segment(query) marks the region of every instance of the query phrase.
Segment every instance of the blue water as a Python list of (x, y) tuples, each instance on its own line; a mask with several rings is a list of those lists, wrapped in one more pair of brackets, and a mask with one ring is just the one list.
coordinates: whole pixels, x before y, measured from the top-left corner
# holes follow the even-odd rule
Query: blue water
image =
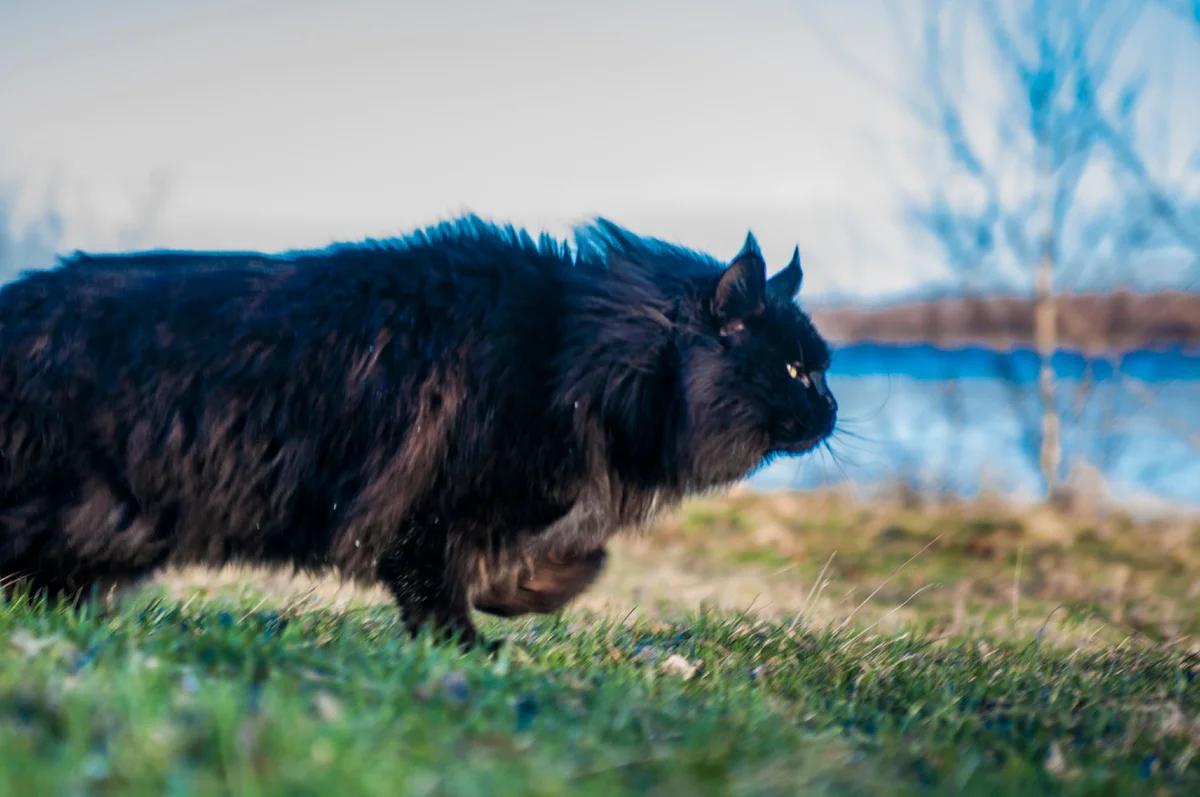
[[(777, 462), (751, 479), (757, 486), (811, 488), (846, 483), (859, 490), (905, 482), (914, 488), (971, 496), (983, 488), (1022, 497), (1044, 495), (1044, 484), (1037, 466), (1042, 411), (1036, 389), (1038, 358), (1033, 351), (996, 352), (980, 348), (942, 350), (928, 345), (904, 346), (857, 344), (836, 350), (828, 380), (841, 405), (839, 431), (831, 442), (832, 451)], [(1200, 351), (1167, 350), (1132, 352), (1113, 359), (1091, 359), (1075, 353), (1060, 353), (1053, 358), (1062, 426), (1064, 475), (1072, 462), (1082, 462), (1102, 476), (1109, 496), (1119, 502), (1156, 501), (1200, 507)]]

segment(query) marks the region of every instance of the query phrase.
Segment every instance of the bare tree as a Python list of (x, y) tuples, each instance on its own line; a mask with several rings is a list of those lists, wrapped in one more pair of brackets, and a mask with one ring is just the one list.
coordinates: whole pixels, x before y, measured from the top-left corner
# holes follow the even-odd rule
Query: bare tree
[[(969, 281), (987, 281), (987, 288), (1014, 287), (1034, 292), (1034, 342), (1040, 361), (1037, 387), (1041, 408), (1038, 461), (1050, 497), (1058, 495), (1062, 474), (1061, 410), (1056, 393), (1052, 359), (1058, 348), (1058, 297), (1090, 274), (1130, 265), (1133, 251), (1176, 244), (1200, 258), (1200, 233), (1179, 180), (1150, 168), (1153, 159), (1138, 134), (1148, 85), (1147, 70), (1127, 66), (1117, 71), (1134, 29), (1151, 4), (1129, 0), (1014, 0), (1010, 2), (926, 0), (922, 31), (922, 90), (910, 103), (936, 141), (943, 165), (927, 195), (909, 201), (908, 217), (937, 241), (945, 261)], [(1195, 0), (1174, 0), (1176, 14), (1195, 16), (1200, 6)]]

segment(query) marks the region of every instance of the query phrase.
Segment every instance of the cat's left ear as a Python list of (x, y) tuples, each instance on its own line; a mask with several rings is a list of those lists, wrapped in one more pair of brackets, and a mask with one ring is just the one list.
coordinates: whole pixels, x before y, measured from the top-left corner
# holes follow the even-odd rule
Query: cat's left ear
[(767, 287), (771, 295), (789, 300), (793, 299), (797, 294), (801, 286), (803, 277), (799, 249), (797, 245), (790, 263), (783, 270), (768, 280)]
[(723, 330), (737, 328), (747, 319), (761, 314), (765, 310), (766, 288), (766, 266), (753, 235), (749, 234), (741, 251), (722, 274), (716, 286), (712, 301), (713, 311)]

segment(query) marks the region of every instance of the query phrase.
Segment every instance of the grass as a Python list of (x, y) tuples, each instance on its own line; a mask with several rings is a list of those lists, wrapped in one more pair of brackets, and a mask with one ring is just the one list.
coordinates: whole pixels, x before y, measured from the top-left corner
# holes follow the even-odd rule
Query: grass
[[(19, 600), (0, 609), (0, 795), (85, 794), (407, 795), (1142, 794), (1200, 794), (1200, 661), (1188, 635), (1198, 622), (1188, 523), (1138, 524), (1118, 518), (1057, 518), (1006, 513), (991, 507), (863, 507), (832, 497), (742, 497), (691, 505), (644, 538), (619, 545), (614, 568), (582, 606), (560, 616), (481, 624), (511, 642), (494, 658), (405, 639), (379, 593), (254, 573), (171, 573), (104, 619)], [(1130, 616), (1153, 616), (1175, 601), (1173, 619), (1131, 628)], [(925, 591), (894, 611), (934, 577), (971, 586)], [(771, 598), (727, 607), (723, 602), (750, 593)], [(1068, 598), (1073, 607), (1047, 618), (1041, 611)], [(1059, 580), (1045, 577), (1051, 562), (1059, 562)], [(1129, 568), (1120, 589), (1110, 572)]]
[[(1044, 631), (1074, 645), (1091, 634), (1114, 645), (1127, 636), (1190, 645), (1200, 632), (1200, 518), (1168, 518), (1140, 522), (1115, 514), (1065, 514), (1042, 508), (1018, 509), (992, 501), (915, 506), (899, 501), (864, 504), (832, 492), (818, 495), (741, 495), (692, 503), (639, 539), (626, 541), (614, 550), (616, 562), (599, 590), (584, 601), (590, 608), (620, 610), (685, 595), (685, 602), (739, 610), (753, 602), (756, 616), (786, 617), (802, 610), (810, 622), (838, 624), (878, 588), (878, 593), (854, 615), (889, 631), (915, 624), (934, 635), (1029, 634), (1040, 631), (1053, 611), (1055, 620)], [(823, 570), (820, 599), (814, 604), (809, 593)]]

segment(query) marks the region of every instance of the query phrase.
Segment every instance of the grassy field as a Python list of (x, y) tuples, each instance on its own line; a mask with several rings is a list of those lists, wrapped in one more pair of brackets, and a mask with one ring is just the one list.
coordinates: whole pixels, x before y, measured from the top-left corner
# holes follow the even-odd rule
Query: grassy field
[(580, 606), (561, 616), (516, 622), (482, 621), (484, 632), (510, 641), (495, 658), (405, 640), (380, 591), (262, 572), (169, 572), (104, 620), (19, 601), (0, 610), (0, 794), (334, 795), (907, 794), (1200, 794), (1200, 585), (1200, 522), (1137, 523), (1120, 517), (1073, 517), (980, 504), (923, 508), (880, 502), (864, 507), (839, 496), (740, 496), (691, 504), (644, 536), (618, 545), (610, 572)]

